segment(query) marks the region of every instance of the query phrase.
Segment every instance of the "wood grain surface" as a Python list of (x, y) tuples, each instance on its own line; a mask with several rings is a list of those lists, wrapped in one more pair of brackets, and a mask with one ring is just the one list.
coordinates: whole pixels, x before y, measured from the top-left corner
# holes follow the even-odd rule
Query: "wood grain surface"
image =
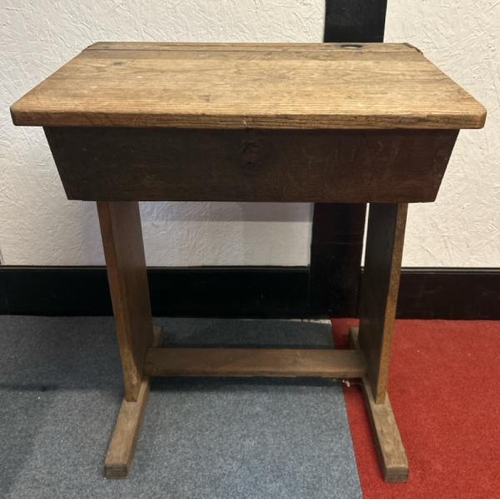
[[(107, 479), (122, 479), (128, 477), (130, 472), (144, 414), (149, 397), (150, 389), (150, 377), (143, 377), (139, 390), (138, 395), (135, 401), (128, 401), (125, 397), (123, 400), (109, 446), (105, 461), (104, 474)], [(162, 328), (155, 324), (152, 346), (161, 346)]]
[[(406, 482), (409, 477), (409, 463), (404, 446), (388, 395), (386, 395), (384, 402), (377, 404), (374, 398), (370, 382), (367, 376), (363, 376), (363, 390), (366, 408), (369, 418), (373, 433), (379, 461), (385, 481), (390, 482)], [(352, 348), (359, 349), (358, 336), (358, 328), (350, 328), (350, 340)]]
[(407, 204), (371, 204), (369, 208), (364, 271), (362, 277), (358, 308), (360, 320), (359, 335), (359, 345), (366, 355), (367, 367), (367, 376), (375, 403), (382, 404), (386, 400), (389, 372), (390, 358), (398, 295), (407, 211)]
[(151, 376), (207, 376), (240, 377), (260, 376), (271, 377), (310, 377), (361, 378), (365, 373), (366, 368), (363, 352), (354, 350), (312, 349), (225, 348), (185, 348), (152, 348), (148, 349), (145, 362), (145, 372)]
[(288, 202), (427, 202), (435, 199), (457, 136), (456, 130), (231, 130), (71, 127), (47, 127), (45, 131), (68, 198), (72, 199), (120, 201), (135, 200), (164, 201), (265, 201)]
[(125, 391), (125, 401), (130, 402), (137, 401), (142, 390), (143, 380), (143, 366), (146, 349), (152, 345), (154, 339), (150, 300), (139, 207), (137, 202), (99, 202), (97, 205), (114, 316), (123, 372)]
[(405, 44), (174, 44), (162, 43), (98, 43), (85, 50), (14, 104), (11, 110), (15, 125), (52, 126), (105, 126), (207, 128), (364, 129), (424, 128), (453, 129), (483, 127), (486, 109), (430, 62), (415, 48)]
[(131, 401), (123, 400), (120, 409), (117, 421), (112, 436), (105, 461), (104, 474), (107, 479), (122, 479), (127, 478), (130, 472), (144, 414), (149, 397), (150, 391), (150, 382), (149, 378), (145, 378), (141, 382), (138, 394), (136, 401)]

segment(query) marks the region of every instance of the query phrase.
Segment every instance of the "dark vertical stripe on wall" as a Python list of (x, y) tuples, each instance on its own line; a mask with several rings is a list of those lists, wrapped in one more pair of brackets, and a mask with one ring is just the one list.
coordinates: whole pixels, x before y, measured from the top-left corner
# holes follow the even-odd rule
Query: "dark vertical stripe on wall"
[(311, 249), (310, 280), (309, 298), (311, 310), (319, 313), (327, 311), (333, 316), (339, 316), (347, 313), (348, 316), (355, 316), (360, 278), (362, 247), (366, 204), (344, 204), (316, 203), (314, 209)]
[[(315, 204), (314, 210), (311, 249), (309, 302), (312, 311), (328, 311), (335, 316), (343, 312), (355, 316), (360, 277), (363, 234), (366, 211), (366, 205), (340, 204)], [(324, 42), (383, 42), (386, 12), (386, 0), (327, 0), (324, 33)]]
[(386, 14), (387, 0), (326, 0), (326, 6), (324, 42), (382, 42), (384, 37), (385, 20)]

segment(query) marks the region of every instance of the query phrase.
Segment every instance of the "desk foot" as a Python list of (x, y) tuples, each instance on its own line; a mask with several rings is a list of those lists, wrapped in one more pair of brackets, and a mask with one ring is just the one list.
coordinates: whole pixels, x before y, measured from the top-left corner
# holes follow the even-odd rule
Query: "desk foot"
[[(129, 401), (123, 400), (118, 417), (105, 460), (104, 474), (107, 479), (122, 479), (127, 478), (130, 472), (138, 437), (149, 395), (150, 389), (150, 378), (147, 377), (142, 380), (138, 396), (136, 401)], [(158, 347), (161, 343), (161, 327), (154, 325), (154, 339), (153, 346)]]
[[(384, 403), (379, 404), (375, 403), (370, 382), (365, 375), (362, 380), (366, 407), (370, 421), (377, 451), (378, 456), (384, 479), (387, 482), (407, 482), (409, 475), (409, 465), (405, 450), (393, 412), (391, 404), (387, 395)], [(359, 348), (357, 337), (358, 333), (358, 328), (351, 328), (350, 333), (351, 343), (354, 348)]]
[(110, 444), (106, 458), (104, 474), (107, 479), (118, 479), (125, 478), (129, 475), (141, 424), (145, 408), (148, 400), (150, 389), (150, 380), (148, 378), (142, 381), (137, 401), (133, 402), (123, 400), (120, 411)]

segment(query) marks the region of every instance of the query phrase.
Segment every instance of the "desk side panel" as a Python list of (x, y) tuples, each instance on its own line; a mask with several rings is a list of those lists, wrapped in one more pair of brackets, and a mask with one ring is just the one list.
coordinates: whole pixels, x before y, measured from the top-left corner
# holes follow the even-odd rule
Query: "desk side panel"
[(48, 127), (45, 131), (68, 198), (82, 200), (129, 201), (133, 200), (156, 201), (225, 201), (330, 202), (353, 203), (376, 202), (429, 202), (435, 199), (458, 133), (454, 130), (360, 130), (356, 131), (334, 130), (193, 130), (177, 129)]

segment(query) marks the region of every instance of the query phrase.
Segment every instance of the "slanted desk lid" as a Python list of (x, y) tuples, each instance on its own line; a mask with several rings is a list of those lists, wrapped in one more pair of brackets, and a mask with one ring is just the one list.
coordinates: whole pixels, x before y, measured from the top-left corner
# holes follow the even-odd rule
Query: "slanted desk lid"
[(483, 106), (430, 62), (415, 48), (405, 44), (179, 44), (157, 43), (98, 43), (89, 47), (14, 104), (11, 109), (15, 125), (50, 126), (158, 127), (201, 128), (340, 129), (394, 129), (398, 128), (433, 129), (481, 128), (484, 124), (486, 112)]

